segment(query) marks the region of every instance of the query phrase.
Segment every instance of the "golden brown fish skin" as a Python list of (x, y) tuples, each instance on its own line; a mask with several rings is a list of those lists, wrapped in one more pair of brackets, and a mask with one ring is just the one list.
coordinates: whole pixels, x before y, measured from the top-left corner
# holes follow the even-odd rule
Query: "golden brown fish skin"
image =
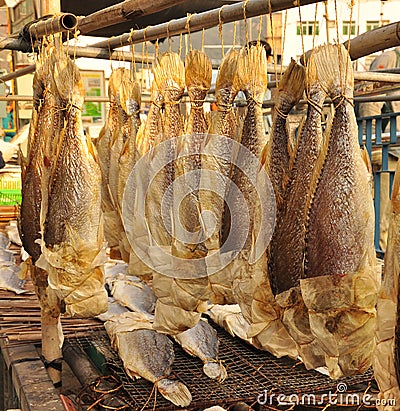
[[(176, 53), (167, 53), (161, 57), (159, 65), (155, 68), (154, 77), (157, 87), (163, 97), (165, 110), (162, 116), (163, 132), (155, 136), (157, 143), (155, 147), (160, 143), (183, 135), (183, 122), (179, 107), (179, 103), (184, 91), (184, 68), (183, 63), (180, 58)], [(165, 157), (172, 162), (165, 165), (161, 171), (155, 176), (150, 185), (147, 195), (148, 200), (146, 203), (146, 219), (152, 236), (159, 245), (166, 246), (171, 246), (171, 235), (170, 231), (172, 226), (170, 214), (162, 215), (161, 208), (162, 200), (166, 201), (168, 209), (172, 209), (172, 194), (166, 190), (174, 181), (174, 166), (172, 161), (174, 158), (174, 143), (172, 140), (170, 145), (163, 148)], [(161, 131), (157, 128), (157, 132)]]
[[(203, 104), (205, 98), (208, 90), (211, 84), (212, 68), (211, 62), (203, 52), (197, 50), (193, 50), (187, 54), (185, 64), (185, 79), (191, 104), (191, 108), (186, 131), (186, 136), (179, 139), (177, 143), (177, 158), (175, 162), (174, 175), (175, 179), (181, 177), (190, 192), (177, 206), (180, 218), (180, 223), (188, 232), (193, 234), (192, 238), (185, 238), (186, 241), (181, 241), (175, 238), (173, 242), (173, 246), (172, 251), (174, 255), (184, 258), (198, 258), (205, 257), (207, 253), (204, 243), (199, 239), (202, 234), (199, 212), (200, 209), (198, 188), (200, 183), (200, 174), (195, 175), (195, 170), (201, 170), (201, 157), (200, 153), (208, 126), (204, 113)], [(188, 156), (187, 153), (195, 153)]]
[[(207, 220), (205, 224), (206, 237), (205, 244), (210, 253), (219, 249), (221, 245), (222, 228), (224, 219), (224, 202), (228, 189), (228, 185), (220, 177), (221, 175), (230, 179), (233, 171), (232, 159), (221, 157), (217, 157), (215, 151), (220, 152), (222, 156), (232, 151), (232, 146), (224, 147), (228, 143), (224, 140), (218, 140), (220, 146), (216, 147), (214, 141), (208, 138), (205, 143), (204, 148), (205, 154), (209, 148), (214, 155), (203, 154), (201, 160), (203, 168), (215, 172), (215, 175), (211, 174), (206, 182), (205, 186), (212, 188), (208, 190), (201, 190), (199, 194), (201, 210), (210, 212), (214, 217), (214, 221), (211, 222), (212, 232), (207, 225)], [(215, 94), (218, 111), (212, 113), (209, 131), (210, 136), (223, 136), (235, 140), (240, 136), (237, 132), (237, 119), (233, 109), (232, 104), (239, 90), (237, 75), (237, 61), (239, 54), (238, 50), (232, 49), (224, 58), (220, 67), (216, 82), (216, 89)], [(216, 190), (217, 194), (212, 190)]]
[(310, 86), (309, 95), (310, 103), (308, 109), (307, 118), (300, 131), (297, 148), (290, 173), (290, 177), (284, 197), (284, 204), (277, 217), (277, 222), (270, 246), (269, 272), (274, 293), (277, 294), (299, 285), (300, 278), (304, 275), (304, 264), (305, 240), (307, 219), (312, 197), (311, 186), (318, 158), (320, 154), (322, 143), (322, 134), (321, 115), (322, 105), (326, 95), (316, 82)]
[(329, 275), (340, 275), (360, 270), (364, 261), (365, 253), (373, 242), (374, 224), (372, 201), (366, 167), (361, 158), (355, 125), (352, 105), (346, 100), (341, 100), (340, 89), (330, 95), (336, 104), (327, 154), (310, 211), (309, 217), (310, 221), (307, 238), (305, 278)]
[(268, 148), (267, 171), (274, 189), (277, 205), (278, 213), (282, 206), (287, 184), (290, 177), (290, 165), (293, 154), (292, 151), (293, 148), (287, 122), (287, 117), (291, 110), (298, 102), (304, 93), (305, 71), (303, 67), (297, 64), (292, 60), (279, 84), (277, 100), (275, 104), (271, 133), (271, 137)]

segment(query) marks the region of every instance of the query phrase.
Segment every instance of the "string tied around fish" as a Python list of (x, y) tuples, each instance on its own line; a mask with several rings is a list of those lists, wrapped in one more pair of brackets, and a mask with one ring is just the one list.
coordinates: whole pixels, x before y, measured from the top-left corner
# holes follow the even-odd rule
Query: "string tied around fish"
[(202, 110), (203, 109), (203, 105), (205, 101), (205, 99), (200, 99), (196, 100), (191, 100), (191, 108), (194, 109), (198, 109)]
[[(343, 94), (341, 94), (332, 98), (332, 102), (336, 108), (340, 107), (344, 102), (348, 102), (353, 108), (354, 106), (354, 102), (352, 97), (349, 97)], [(337, 101), (339, 102), (336, 102)]]
[(252, 96), (250, 96), (246, 98), (247, 104), (251, 104), (249, 103), (254, 102), (257, 106), (262, 107), (263, 101), (259, 100), (258, 100), (254, 97)]
[(319, 114), (320, 115), (322, 115), (323, 106), (321, 106), (319, 105), (308, 96), (307, 97), (307, 103), (313, 107)]
[(223, 112), (227, 112), (233, 109), (233, 106), (230, 104), (226, 104), (221, 103), (217, 104), (217, 106), (218, 110), (216, 111)]
[(284, 113), (280, 110), (278, 106), (275, 106), (275, 111), (277, 115), (283, 119), (286, 119), (288, 117), (288, 113)]

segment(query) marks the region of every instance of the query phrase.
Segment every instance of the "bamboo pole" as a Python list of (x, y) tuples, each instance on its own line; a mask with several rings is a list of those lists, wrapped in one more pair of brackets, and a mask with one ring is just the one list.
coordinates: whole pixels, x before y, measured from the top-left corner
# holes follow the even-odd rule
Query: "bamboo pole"
[[(170, 37), (190, 32), (191, 33), (218, 26), (221, 23), (227, 23), (261, 15), (272, 12), (276, 12), (292, 8), (298, 6), (297, 1), (289, 0), (272, 0), (268, 1), (262, 0), (247, 0), (241, 2), (197, 14), (193, 14), (186, 18), (181, 18), (165, 23), (149, 27), (119, 36), (113, 37), (106, 41), (97, 44), (98, 47), (104, 47), (115, 48), (131, 44), (154, 40), (161, 38)], [(301, 5), (313, 4), (324, 0), (302, 0)]]
[(77, 28), (78, 20), (76, 16), (70, 13), (65, 13), (58, 16), (54, 16), (47, 19), (36, 22), (28, 26), (29, 33), (32, 38), (37, 38), (52, 34), (63, 32), (71, 31)]
[(134, 19), (164, 10), (176, 5), (184, 2), (185, 0), (127, 0), (123, 2), (106, 8), (91, 14), (81, 19), (79, 22), (78, 28), (82, 34), (86, 34), (102, 28), (125, 22), (134, 21)]

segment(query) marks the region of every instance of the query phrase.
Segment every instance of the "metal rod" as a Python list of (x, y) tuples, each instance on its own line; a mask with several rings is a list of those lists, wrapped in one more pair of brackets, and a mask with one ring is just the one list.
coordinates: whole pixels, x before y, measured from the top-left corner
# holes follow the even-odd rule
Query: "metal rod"
[(69, 13), (65, 13), (58, 16), (56, 15), (45, 20), (39, 21), (30, 25), (29, 26), (29, 33), (32, 38), (38, 38), (43, 36), (62, 32), (71, 31), (77, 28), (78, 24), (78, 18), (73, 14)]
[(161, 11), (169, 8), (187, 0), (126, 0), (121, 3), (108, 7), (82, 18), (78, 24), (78, 28), (82, 34), (86, 34), (102, 28), (107, 27), (126, 22), (133, 21), (137, 18)]
[(11, 73), (6, 74), (0, 77), (0, 81), (3, 82), (14, 79), (20, 77), (24, 75), (33, 73), (35, 70), (36, 65), (30, 65), (25, 67), (24, 67)]
[[(160, 38), (170, 37), (184, 33), (201, 31), (203, 28), (206, 29), (217, 26), (221, 23), (227, 23), (272, 12), (276, 12), (292, 8), (297, 6), (297, 1), (289, 0), (272, 0), (268, 1), (262, 0), (250, 0), (231, 5), (227, 5), (220, 8), (205, 12), (191, 15), (185, 18), (176, 19), (169, 22), (149, 27), (121, 35), (97, 44), (98, 47), (111, 48), (115, 48), (131, 44), (135, 44)], [(313, 4), (324, 0), (302, 0), (301, 5)]]
[[(354, 102), (372, 102), (395, 101), (400, 101), (400, 94), (398, 95), (393, 95), (367, 96), (354, 96)], [(33, 96), (23, 95), (11, 95), (7, 96), (0, 96), (0, 101), (33, 101)], [(107, 96), (102, 97), (98, 96), (85, 96), (84, 101), (87, 102), (109, 102), (109, 97)], [(263, 108), (273, 107), (275, 104), (274, 100), (266, 100), (263, 104)], [(246, 101), (237, 101), (238, 105), (246, 105)], [(307, 103), (307, 100), (302, 100), (298, 103)], [(326, 103), (332, 102), (328, 98), (325, 102)]]

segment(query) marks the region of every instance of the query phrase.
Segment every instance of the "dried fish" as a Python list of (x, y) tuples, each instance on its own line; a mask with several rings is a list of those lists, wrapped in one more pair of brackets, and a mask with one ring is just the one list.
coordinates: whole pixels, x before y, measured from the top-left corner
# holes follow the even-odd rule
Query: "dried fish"
[(105, 327), (110, 337), (113, 348), (117, 350), (127, 372), (132, 378), (142, 377), (151, 382), (154, 383), (160, 394), (177, 406), (185, 407), (189, 405), (192, 398), (190, 393), (186, 386), (182, 383), (168, 378), (171, 372), (171, 367), (175, 358), (172, 341), (165, 335), (157, 333), (153, 328), (152, 324), (144, 314), (134, 313), (126, 313), (116, 317), (114, 317), (105, 323)]
[(343, 45), (326, 45), (315, 49), (314, 58), (318, 81), (331, 98), (336, 109), (330, 132), (326, 134), (327, 140), (327, 150), (309, 213), (308, 231), (306, 237), (305, 268), (304, 277), (300, 282), (302, 296), (309, 313), (310, 328), (325, 353), (326, 363), (332, 378), (361, 373), (370, 367), (375, 346), (374, 333), (376, 325), (376, 305), (380, 276), (376, 264), (374, 245), (374, 211), (368, 171), (362, 157), (358, 142), (356, 120), (352, 104), (354, 80), (350, 57)]
[(41, 245), (42, 254), (36, 264), (48, 272), (50, 286), (57, 294), (58, 298), (64, 301), (66, 313), (72, 316), (83, 317), (96, 315), (107, 310), (107, 294), (104, 287), (104, 279), (102, 267), (106, 260), (101, 209), (101, 173), (95, 151), (89, 138), (84, 135), (82, 127), (81, 113), (84, 95), (83, 85), (79, 71), (73, 62), (61, 48), (56, 50), (54, 68), (52, 72), (51, 87), (65, 109), (64, 126), (58, 138), (56, 156), (51, 159), (52, 171), (49, 181), (48, 196), (42, 199), (42, 211), (47, 210), (45, 219), (42, 226), (43, 238)]
[(398, 375), (399, 369), (399, 343), (398, 339), (399, 327), (399, 278), (400, 234), (399, 206), (400, 204), (400, 162), (397, 162), (395, 176), (393, 184), (391, 204), (392, 207), (389, 228), (388, 238), (383, 271), (383, 278), (382, 285), (379, 291), (377, 306), (377, 318), (376, 337), (377, 345), (375, 350), (373, 363), (374, 375), (380, 390), (379, 394), (380, 404), (376, 406), (380, 411), (384, 410), (395, 409), (388, 401), (386, 405), (383, 400), (395, 400), (397, 405), (400, 401), (400, 383)]
[[(322, 107), (326, 94), (318, 82), (313, 54), (308, 61), (306, 77), (308, 103), (309, 101), (307, 116), (299, 131), (296, 148), (291, 161), (290, 172), (287, 164), (278, 166), (284, 170), (281, 174), (282, 187), (276, 191), (278, 205), (280, 200), (281, 204), (278, 208), (276, 225), (269, 249), (269, 274), (276, 299), (283, 309), (283, 322), (289, 333), (296, 343), (301, 358), (308, 369), (316, 368), (325, 364), (323, 353), (311, 332), (309, 324), (308, 313), (301, 296), (300, 287), (300, 279), (304, 274), (304, 259), (308, 213), (311, 203), (316, 181), (320, 171), (317, 166), (322, 147)], [(292, 80), (303, 90), (304, 74), (299, 74)], [(270, 161), (270, 165), (280, 162), (275, 156)], [(269, 175), (276, 180), (277, 171)], [(300, 73), (305, 72), (298, 65)], [(278, 150), (277, 143), (274, 148)]]
[[(236, 150), (232, 141), (236, 141), (239, 137), (237, 118), (233, 109), (232, 104), (239, 90), (237, 74), (237, 61), (239, 53), (233, 48), (223, 59), (217, 77), (215, 94), (218, 111), (212, 113), (208, 135), (202, 147), (201, 166), (202, 164), (201, 185), (203, 189), (199, 191), (200, 206), (204, 233), (206, 238), (204, 242), (208, 251), (209, 256), (214, 253), (213, 259), (218, 256), (222, 242), (221, 236), (224, 217), (224, 201), (227, 197), (229, 182), (231, 178)], [(217, 264), (214, 268), (212, 260), (208, 257), (207, 262), (208, 271), (214, 273), (208, 277), (212, 293), (211, 299), (215, 303), (235, 303), (231, 288), (231, 278), (229, 269), (224, 269), (221, 265), (221, 260), (217, 258)]]
[(195, 356), (201, 359), (204, 363), (203, 370), (206, 375), (212, 379), (216, 379), (220, 382), (225, 381), (227, 374), (225, 367), (218, 361), (218, 350), (219, 342), (216, 330), (207, 322), (201, 319), (194, 327), (179, 334), (177, 334), (174, 338), (183, 349), (191, 355)]

